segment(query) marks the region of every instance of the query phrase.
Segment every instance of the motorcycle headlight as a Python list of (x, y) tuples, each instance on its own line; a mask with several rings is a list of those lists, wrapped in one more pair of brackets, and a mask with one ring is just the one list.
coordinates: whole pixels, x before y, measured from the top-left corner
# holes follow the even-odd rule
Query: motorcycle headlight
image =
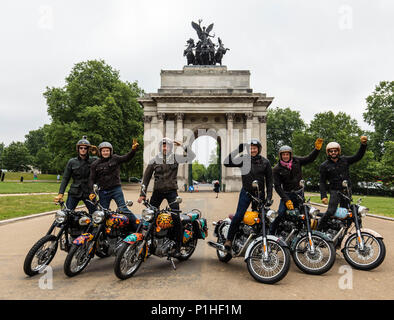
[(91, 221), (91, 219), (89, 217), (85, 216), (84, 216), (80, 218), (79, 221), (79, 225), (83, 226), (88, 225)]
[(363, 217), (367, 216), (366, 215), (369, 211), (369, 209), (368, 208), (363, 206), (359, 206), (358, 209), (358, 213)]
[(268, 219), (271, 223), (275, 220), (278, 215), (278, 213), (277, 212), (273, 210), (269, 210), (266, 215)]
[(316, 207), (310, 207), (310, 209), (309, 213), (311, 218), (316, 219), (318, 214), (320, 213), (320, 210), (315, 208)]
[(147, 209), (143, 209), (142, 213), (142, 217), (145, 221), (149, 221), (148, 222), (152, 220), (154, 216), (154, 211), (150, 209), (146, 208)]
[(93, 222), (96, 224), (102, 223), (104, 220), (105, 215), (103, 211), (95, 211), (92, 215)]
[(59, 210), (56, 212), (55, 219), (57, 223), (64, 223), (66, 220), (66, 213), (61, 210)]

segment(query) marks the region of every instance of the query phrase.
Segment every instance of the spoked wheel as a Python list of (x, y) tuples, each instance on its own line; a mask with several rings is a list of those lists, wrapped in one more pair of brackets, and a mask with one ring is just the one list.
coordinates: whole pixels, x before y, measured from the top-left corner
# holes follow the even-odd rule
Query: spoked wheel
[(123, 243), (118, 252), (117, 253), (114, 266), (114, 270), (115, 274), (119, 279), (124, 280), (129, 278), (133, 276), (139, 268), (143, 260), (145, 254), (142, 246), (144, 242), (139, 241), (133, 244)]
[(270, 284), (276, 283), (284, 278), (288, 272), (290, 267), (290, 253), (288, 249), (280, 245), (275, 241), (268, 239), (267, 241), (268, 259), (264, 261), (263, 257), (264, 253), (262, 240), (253, 245), (247, 263), (248, 270), (255, 280), (263, 283)]
[(95, 250), (94, 249), (95, 242), (88, 242), (78, 246), (73, 244), (65, 260), (64, 265), (64, 272), (68, 277), (72, 277), (77, 275), (85, 269), (94, 255), (91, 250)]
[(374, 237), (371, 233), (362, 232), (361, 235), (364, 242), (364, 250), (360, 250), (358, 247), (357, 234), (355, 233), (350, 236), (347, 240), (344, 247), (343, 252), (345, 260), (352, 266), (357, 269), (364, 270), (370, 270), (375, 268), (379, 266), (383, 261), (386, 255), (386, 251), (384, 243), (382, 239)]
[(53, 235), (46, 235), (35, 243), (28, 253), (25, 259), (24, 264), (24, 272), (29, 276), (33, 276), (39, 273), (39, 271), (45, 268), (51, 262), (55, 255), (57, 251), (58, 245), (57, 238)]
[(181, 247), (180, 251), (181, 255), (178, 257), (176, 258), (180, 261), (185, 261), (189, 259), (192, 255), (194, 252), (197, 245), (197, 243), (198, 239), (194, 236), (196, 235), (194, 233), (193, 236), (186, 244)]
[(333, 265), (335, 261), (336, 252), (334, 247), (332, 243), (327, 241), (320, 236), (312, 235), (312, 239), (314, 246), (314, 252), (312, 253), (309, 246), (309, 239), (307, 235), (299, 239), (295, 245), (295, 249), (292, 254), (295, 263), (300, 270), (308, 274), (320, 275), (330, 270)]

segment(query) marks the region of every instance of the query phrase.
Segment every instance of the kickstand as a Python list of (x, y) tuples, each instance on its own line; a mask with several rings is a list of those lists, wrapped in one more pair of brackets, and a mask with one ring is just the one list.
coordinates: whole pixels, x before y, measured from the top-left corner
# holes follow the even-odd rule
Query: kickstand
[(176, 268), (173, 258), (169, 256), (167, 259), (168, 261), (169, 259), (172, 264), (173, 269), (176, 270)]

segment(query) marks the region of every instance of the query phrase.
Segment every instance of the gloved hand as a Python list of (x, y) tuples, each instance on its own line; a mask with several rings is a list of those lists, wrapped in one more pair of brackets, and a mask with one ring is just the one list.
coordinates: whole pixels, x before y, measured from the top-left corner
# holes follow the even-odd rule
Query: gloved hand
[(362, 144), (367, 144), (367, 140), (368, 140), (367, 136), (362, 136), (361, 135), (360, 140)]
[(323, 198), (322, 201), (323, 204), (328, 205), (328, 198)]
[(136, 150), (138, 148), (139, 144), (137, 141), (138, 140), (133, 139), (132, 150)]
[(294, 210), (294, 206), (291, 200), (288, 200), (285, 204), (288, 210)]
[(92, 202), (96, 197), (97, 196), (93, 193), (92, 192), (89, 196), (89, 198)]
[(61, 201), (63, 201), (63, 194), (59, 194), (54, 198), (54, 202), (57, 203)]
[(315, 143), (315, 147), (317, 150), (321, 150), (323, 143), (323, 139), (321, 138), (317, 138), (319, 139), (316, 139)]
[(143, 196), (140, 196), (137, 201), (138, 203), (142, 203), (142, 201), (147, 197)]

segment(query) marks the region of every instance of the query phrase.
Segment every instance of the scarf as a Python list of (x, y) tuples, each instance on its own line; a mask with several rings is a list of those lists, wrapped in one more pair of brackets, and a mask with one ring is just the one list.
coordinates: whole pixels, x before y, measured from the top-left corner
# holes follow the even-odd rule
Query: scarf
[(285, 162), (282, 160), (280, 160), (280, 164), (284, 167), (285, 167), (290, 170), (292, 169), (292, 164), (293, 160), (292, 158), (289, 162)]

